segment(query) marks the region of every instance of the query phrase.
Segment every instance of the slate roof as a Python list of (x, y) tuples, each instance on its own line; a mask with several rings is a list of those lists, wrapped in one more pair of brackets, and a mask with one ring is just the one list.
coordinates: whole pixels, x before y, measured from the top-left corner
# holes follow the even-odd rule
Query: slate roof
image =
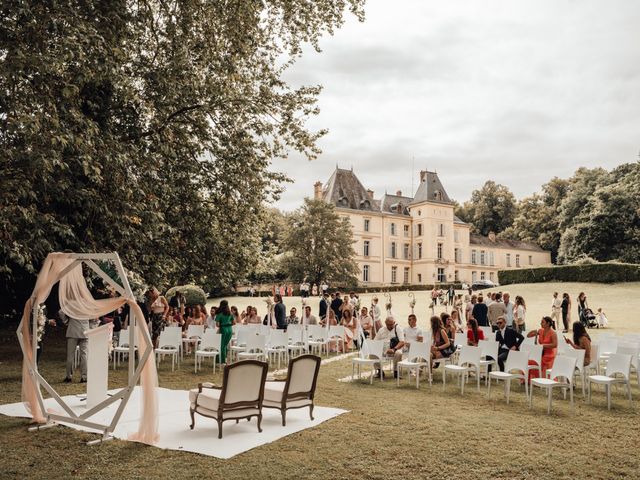
[[(380, 209), (382, 212), (398, 214), (409, 215), (408, 206), (413, 199), (410, 197), (395, 195), (385, 194), (382, 198), (380, 202)], [(397, 206), (402, 205), (401, 212), (397, 211)]]
[(467, 225), (469, 224), (465, 222), (460, 219), (460, 218), (455, 215), (454, 216), (454, 224)]
[(544, 252), (545, 250), (533, 243), (515, 240), (499, 239), (492, 240), (488, 237), (477, 234), (470, 234), (470, 245), (506, 248)]
[(380, 209), (380, 203), (370, 198), (367, 191), (356, 176), (352, 170), (336, 168), (323, 190), (323, 199), (328, 202), (333, 204), (338, 207), (369, 211), (375, 211)]
[(447, 204), (451, 204), (453, 203), (447, 194), (437, 174), (437, 173), (427, 171), (421, 181), (417, 191), (413, 200), (411, 203), (412, 205), (428, 201), (429, 202)]

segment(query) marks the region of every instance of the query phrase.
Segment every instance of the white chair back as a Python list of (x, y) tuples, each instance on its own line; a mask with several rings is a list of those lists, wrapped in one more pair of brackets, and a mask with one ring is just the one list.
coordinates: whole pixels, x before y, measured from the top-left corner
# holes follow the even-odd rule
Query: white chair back
[(581, 371), (583, 370), (584, 362), (586, 351), (582, 349), (575, 349), (571, 347), (570, 349), (564, 351), (563, 355), (572, 358), (576, 358), (576, 368)]
[(329, 338), (333, 338), (335, 337), (343, 339), (345, 339), (346, 334), (345, 333), (345, 327), (340, 325), (335, 325), (337, 326), (330, 326), (329, 333)]
[(599, 347), (600, 356), (616, 353), (618, 344), (618, 339), (615, 337), (607, 337), (603, 338), (601, 336), (598, 343)]
[(640, 351), (640, 347), (636, 344), (624, 343), (619, 343), (617, 349), (616, 353), (630, 355), (631, 357), (631, 364), (637, 371), (638, 367), (638, 364)]
[(236, 340), (236, 345), (241, 346), (246, 345), (247, 341), (250, 336), (255, 336), (250, 330), (246, 329), (238, 330), (238, 334)]
[(628, 381), (630, 377), (631, 356), (626, 354), (620, 353), (615, 353), (610, 356), (608, 360), (607, 364), (605, 368), (605, 375), (609, 377), (613, 377), (620, 373)]
[(281, 348), (279, 347), (286, 348), (288, 345), (288, 333), (283, 330), (274, 330), (270, 335), (268, 339), (268, 343), (271, 348)]
[(315, 339), (323, 335), (326, 331), (325, 327), (324, 327), (320, 325), (309, 325), (308, 328), (308, 334), (310, 338)]
[(123, 347), (128, 346), (129, 342), (129, 330), (127, 329), (121, 329), (117, 347)]
[(561, 335), (558, 335), (557, 352), (558, 355), (563, 354), (563, 353), (568, 351), (573, 350), (573, 347), (567, 343)]
[(574, 372), (575, 371), (576, 359), (575, 357), (571, 357), (560, 355), (555, 358), (553, 366), (550, 373), (550, 379), (558, 381), (567, 380), (571, 384), (573, 384)]
[(471, 365), (478, 366), (479, 368), (482, 352), (480, 347), (471, 346), (465, 345), (461, 349), (458, 361), (458, 366)]
[(378, 340), (366, 340), (362, 350), (361, 351), (361, 356), (364, 358), (368, 358), (373, 357), (378, 359), (382, 359), (384, 350), (384, 341)]
[(187, 333), (185, 337), (190, 338), (196, 337), (201, 339), (203, 337), (204, 333), (205, 326), (203, 325), (189, 325), (187, 329)]
[(266, 348), (266, 343), (267, 339), (265, 335), (250, 335), (246, 343), (246, 352), (264, 352)]
[(485, 340), (494, 339), (495, 339), (495, 335), (493, 332), (492, 327), (483, 326), (479, 326), (479, 327), (483, 332)]
[(529, 352), (523, 351), (510, 350), (508, 353), (507, 359), (505, 363), (505, 372), (510, 373), (513, 371), (520, 373), (526, 374), (528, 365), (529, 357)]
[(289, 343), (289, 344), (294, 345), (303, 344), (304, 342), (303, 332), (305, 332), (301, 329), (294, 329), (288, 328), (286, 332)]
[(529, 360), (535, 361), (536, 365), (541, 366), (542, 360), (543, 347), (540, 345), (533, 345), (529, 344), (525, 345), (523, 342), (520, 347), (520, 351), (527, 352), (529, 356)]
[(211, 329), (207, 329), (202, 338), (199, 349), (202, 350), (215, 350), (220, 351), (221, 347), (221, 339), (222, 335), (217, 333)]
[(536, 345), (536, 340), (535, 342), (536, 337), (531, 337), (525, 336), (525, 337), (522, 343), (521, 344), (521, 348), (525, 345)]
[(590, 364), (586, 367), (590, 369), (594, 369), (598, 370), (599, 368), (599, 349), (598, 344), (592, 342), (591, 347), (591, 351)]
[(257, 325), (258, 328), (256, 329), (258, 334), (264, 335), (266, 336), (270, 334), (273, 329), (270, 325)]
[(498, 360), (499, 344), (496, 340), (482, 340), (478, 342), (478, 346), (481, 348), (481, 356), (487, 358), (485, 357), (490, 357), (496, 361)]
[(167, 327), (161, 332), (158, 343), (159, 348), (172, 348), (178, 351), (180, 347), (182, 340), (181, 329), (178, 327)]
[(407, 359), (412, 362), (417, 362), (421, 361), (428, 362), (430, 359), (430, 343), (428, 344), (424, 342), (412, 342), (409, 347), (408, 357)]
[(455, 340), (455, 345), (462, 346), (467, 345), (468, 332), (465, 328), (462, 333), (458, 332), (456, 335)]

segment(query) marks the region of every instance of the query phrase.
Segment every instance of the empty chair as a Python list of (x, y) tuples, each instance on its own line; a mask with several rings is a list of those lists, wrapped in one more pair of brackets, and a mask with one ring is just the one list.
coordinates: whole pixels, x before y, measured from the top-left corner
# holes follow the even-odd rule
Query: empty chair
[(271, 362), (271, 357), (277, 357), (277, 368), (279, 369), (281, 364), (281, 360), (288, 361), (288, 336), (286, 331), (282, 330), (274, 330), (269, 337), (268, 342), (267, 350), (266, 350), (269, 362)]
[(282, 420), (282, 425), (286, 427), (286, 413), (288, 409), (301, 408), (309, 407), (309, 414), (311, 421), (313, 418), (314, 398), (321, 358), (314, 355), (303, 355), (291, 360), (289, 364), (286, 380), (274, 381), (265, 382), (264, 393), (263, 407), (268, 408), (275, 408), (281, 410)]
[(469, 372), (471, 371), (475, 372), (477, 381), (477, 390), (480, 391), (480, 375), (481, 349), (480, 347), (468, 346), (466, 345), (461, 349), (457, 364), (453, 364), (445, 365), (443, 373), (443, 390), (446, 385), (446, 377), (447, 373), (454, 373), (460, 375), (461, 387), (461, 394), (464, 394), (464, 386)]
[(246, 344), (249, 337), (255, 336), (255, 330), (250, 329), (246, 328), (247, 329), (238, 330), (238, 332), (235, 344), (230, 347), (228, 351), (229, 351), (230, 361), (234, 362), (233, 361), (233, 357), (235, 353), (237, 358), (237, 354), (246, 350)]
[(520, 346), (522, 348), (523, 345), (536, 345), (535, 338), (536, 337), (528, 337), (525, 335), (524, 339)]
[(345, 327), (340, 325), (336, 325), (334, 326), (330, 326), (329, 333), (329, 342), (335, 342), (336, 352), (341, 351), (345, 353), (346, 340)]
[[(303, 353), (306, 351), (308, 338), (306, 338), (306, 330), (299, 325), (289, 325), (286, 332), (288, 340), (288, 351), (292, 357), (294, 357)], [(297, 328), (291, 328), (293, 327), (299, 327)]]
[(570, 393), (571, 407), (574, 403), (573, 397), (574, 377), (576, 361), (576, 357), (558, 356), (554, 359), (554, 364), (549, 373), (549, 378), (535, 378), (531, 380), (531, 384), (529, 396), (529, 408), (532, 408), (532, 400), (534, 388), (536, 386), (547, 390), (548, 398), (547, 413), (550, 414), (552, 403), (552, 393), (554, 388), (561, 388), (564, 392), (568, 389)]
[(588, 375), (591, 371), (595, 371), (596, 374), (599, 374), (600, 370), (599, 367), (599, 349), (598, 344), (592, 342), (591, 347), (590, 364), (584, 367), (585, 374)]
[(572, 357), (576, 359), (576, 365), (575, 370), (578, 374), (581, 380), (581, 384), (584, 398), (586, 395), (586, 389), (585, 387), (586, 383), (585, 368), (584, 363), (586, 350), (570, 348), (564, 352), (564, 356)]
[(495, 339), (495, 335), (491, 326), (479, 326), (478, 328), (482, 330), (484, 335), (485, 340), (491, 339)]
[(617, 353), (622, 354), (626, 354), (631, 356), (631, 369), (635, 371), (639, 387), (640, 385), (640, 373), (638, 369), (640, 349), (640, 345), (633, 343), (619, 343), (617, 349)]
[(599, 350), (599, 359), (601, 363), (606, 362), (610, 355), (616, 353), (617, 349), (618, 342), (618, 338), (613, 336), (605, 336), (601, 335), (598, 340)]
[(399, 385), (402, 370), (405, 369), (409, 371), (409, 373), (414, 372), (416, 377), (416, 388), (419, 388), (419, 384), (420, 370), (426, 367), (429, 377), (430, 384), (432, 380), (430, 365), (430, 354), (431, 342), (412, 342), (410, 345), (407, 359), (399, 361), (397, 364), (398, 373), (397, 378), (397, 385)]
[(222, 438), (222, 423), (227, 420), (236, 420), (236, 424), (241, 418), (249, 420), (253, 417), (257, 417), (258, 432), (262, 432), (261, 425), (264, 388), (268, 367), (267, 363), (253, 360), (252, 359), (225, 366), (223, 376), (222, 387), (216, 387), (209, 383), (199, 383), (198, 388), (189, 391), (191, 424), (189, 428), (193, 429), (195, 425), (195, 413), (215, 419), (218, 425), (218, 439)]
[(196, 374), (201, 365), (203, 358), (212, 358), (213, 368), (213, 373), (215, 373), (216, 362), (216, 358), (220, 353), (221, 347), (222, 335), (217, 333), (212, 329), (207, 329), (195, 353), (195, 363), (194, 367)]
[(195, 350), (204, 334), (205, 325), (189, 325), (186, 332), (186, 336), (182, 340), (182, 349), (184, 353), (185, 346), (193, 346)]
[(543, 348), (541, 345), (529, 344), (524, 344), (524, 341), (520, 347), (520, 351), (528, 352), (529, 358), (529, 364), (527, 370), (527, 376), (532, 370), (538, 371), (539, 375), (541, 372), (541, 368)]
[(383, 378), (381, 361), (383, 360), (383, 356), (384, 342), (379, 340), (372, 340), (366, 339), (360, 351), (358, 357), (352, 359), (352, 379), (355, 378), (355, 369), (357, 365), (358, 378), (360, 378), (362, 366), (370, 366), (372, 369), (370, 380), (371, 385), (375, 374), (376, 365), (380, 365), (380, 380), (384, 379)]
[(329, 350), (329, 331), (325, 328), (321, 327), (313, 332), (313, 336), (311, 340), (309, 340), (309, 348), (312, 352), (317, 351), (318, 355), (322, 355), (323, 348), (325, 350), (328, 356)]
[(267, 340), (265, 335), (250, 335), (247, 340), (246, 347), (245, 351), (239, 352), (237, 356), (239, 360), (256, 359), (254, 360), (261, 359), (266, 360), (266, 342)]
[(527, 375), (528, 377), (528, 367), (529, 353), (525, 351), (521, 351), (509, 350), (504, 371), (493, 371), (488, 374), (488, 387), (487, 396), (490, 397), (492, 379), (504, 381), (504, 385), (506, 402), (509, 403), (510, 389), (512, 380), (517, 379), (524, 381), (525, 391), (527, 398), (529, 397)]
[[(123, 329), (120, 333), (118, 344), (112, 351), (113, 355), (113, 368), (115, 369), (124, 356), (128, 355), (130, 351), (130, 334), (128, 329)], [(134, 327), (134, 352), (137, 351), (137, 333)]]
[(268, 337), (274, 329), (269, 325), (265, 325), (259, 324), (261, 325), (257, 325), (254, 327), (257, 334), (266, 335), (264, 336)]
[(626, 385), (629, 401), (632, 402), (630, 379), (631, 356), (626, 354), (618, 353), (610, 355), (606, 366), (604, 375), (592, 375), (588, 377), (589, 382), (588, 393), (588, 400), (591, 404), (591, 383), (604, 385), (606, 392), (608, 409), (611, 409), (611, 386), (616, 383), (623, 383)]
[(158, 348), (155, 349), (156, 362), (159, 364), (161, 358), (165, 355), (170, 355), (172, 360), (172, 371), (174, 371), (176, 361), (179, 360), (179, 356), (182, 338), (181, 329), (180, 327), (166, 327), (160, 334), (158, 342)]
[[(499, 343), (494, 340), (482, 340), (478, 342), (478, 345), (481, 349), (481, 361), (480, 363), (481, 369), (486, 370), (487, 374), (489, 373), (489, 366), (493, 366), (496, 371), (498, 369), (498, 365)], [(486, 377), (488, 382), (488, 375), (487, 377)]]

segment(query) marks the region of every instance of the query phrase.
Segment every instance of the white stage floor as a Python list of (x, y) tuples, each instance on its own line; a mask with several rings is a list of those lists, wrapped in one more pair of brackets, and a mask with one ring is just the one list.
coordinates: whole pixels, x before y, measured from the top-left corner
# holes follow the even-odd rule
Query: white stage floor
[[(190, 424), (188, 391), (158, 388), (159, 402), (159, 441), (155, 446), (159, 448), (192, 452), (226, 459), (251, 449), (274, 441), (293, 433), (316, 426), (323, 422), (346, 412), (346, 410), (318, 406), (314, 408), (314, 420), (310, 421), (308, 408), (288, 410), (287, 415), (287, 426), (282, 428), (280, 410), (263, 408), (262, 433), (258, 432), (256, 418), (250, 421), (242, 420), (237, 424), (233, 421), (223, 422), (223, 439), (219, 439), (216, 421), (196, 414), (195, 430), (190, 430)], [(124, 440), (132, 433), (136, 432), (140, 413), (140, 388), (136, 387), (113, 434), (117, 438)], [(0, 414), (16, 417), (29, 417), (22, 403), (0, 405)], [(90, 420), (103, 424), (110, 422), (120, 402), (116, 402), (107, 408), (91, 417)], [(80, 396), (71, 395), (63, 397), (69, 406), (77, 413), (85, 411), (85, 403)], [(54, 399), (45, 399), (45, 406), (56, 411), (63, 411)], [(68, 424), (62, 424), (72, 428), (89, 432), (95, 432), (95, 430)]]

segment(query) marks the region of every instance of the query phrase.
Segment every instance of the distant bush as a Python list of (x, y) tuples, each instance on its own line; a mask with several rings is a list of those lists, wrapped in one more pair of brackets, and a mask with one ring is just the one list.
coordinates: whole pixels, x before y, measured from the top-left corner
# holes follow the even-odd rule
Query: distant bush
[(184, 285), (182, 286), (176, 286), (171, 288), (166, 292), (165, 297), (169, 300), (174, 295), (176, 291), (181, 291), (185, 297), (187, 306), (190, 306), (202, 304), (206, 304), (207, 297), (203, 289), (195, 285)]
[(611, 283), (640, 281), (640, 265), (611, 262), (611, 263), (582, 263), (578, 264), (510, 270), (502, 270), (497, 273), (501, 285), (527, 283), (554, 282), (584, 282)]

